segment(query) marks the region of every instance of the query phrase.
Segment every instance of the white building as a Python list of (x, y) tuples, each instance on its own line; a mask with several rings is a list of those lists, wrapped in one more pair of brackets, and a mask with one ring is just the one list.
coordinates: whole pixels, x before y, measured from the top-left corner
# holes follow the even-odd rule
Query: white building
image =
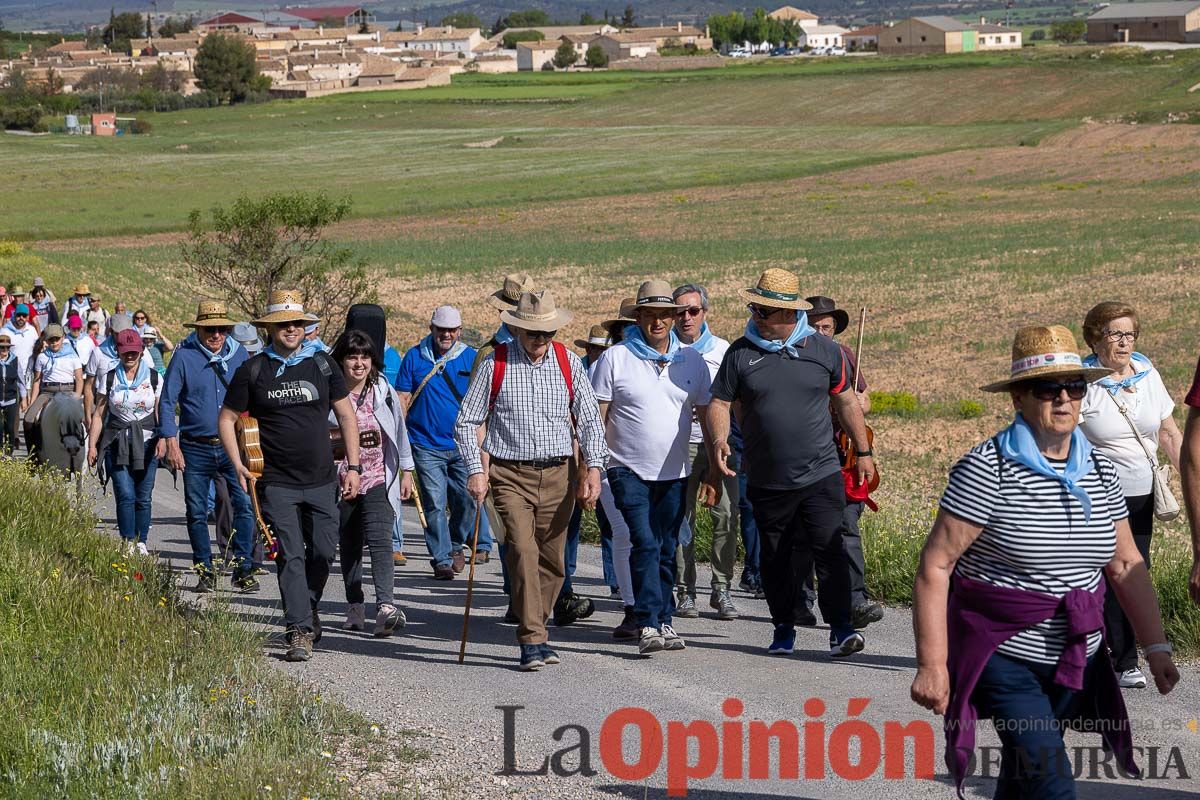
[(800, 47), (809, 47), (814, 49), (820, 47), (845, 47), (844, 35), (849, 32), (848, 29), (835, 25), (815, 25), (801, 27), (798, 43)]
[(457, 29), (450, 26), (438, 26), (424, 29), (409, 40), (409, 46), (415, 50), (432, 51), (436, 53), (454, 55), (460, 54), (469, 55), (481, 48), (486, 40), (482, 36), (479, 28)]

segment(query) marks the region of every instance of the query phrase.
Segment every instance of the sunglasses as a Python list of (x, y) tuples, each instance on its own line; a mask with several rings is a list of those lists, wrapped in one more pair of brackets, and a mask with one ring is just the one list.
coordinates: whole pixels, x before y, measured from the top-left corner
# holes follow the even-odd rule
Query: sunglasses
[(703, 313), (704, 309), (693, 306), (688, 306), (678, 311), (678, 316), (683, 317), (697, 317)]
[(231, 326), (200, 326), (199, 329), (204, 336), (210, 335), (213, 333), (217, 333), (223, 335), (227, 335), (231, 330)]
[(145, 321), (146, 317), (143, 315), (137, 315), (133, 317), (134, 321)]
[(528, 331), (527, 335), (532, 339), (543, 339), (550, 340), (556, 337), (557, 330), (548, 332), (542, 331)]
[(754, 304), (748, 304), (747, 308), (755, 318), (765, 320), (778, 313), (790, 311), (789, 309), (765, 307)]
[(1064, 390), (1071, 400), (1080, 400), (1085, 397), (1089, 384), (1083, 380), (1077, 380), (1068, 382), (1038, 381), (1032, 382), (1029, 388), (1032, 395), (1037, 399), (1043, 401), (1052, 401), (1058, 398)]

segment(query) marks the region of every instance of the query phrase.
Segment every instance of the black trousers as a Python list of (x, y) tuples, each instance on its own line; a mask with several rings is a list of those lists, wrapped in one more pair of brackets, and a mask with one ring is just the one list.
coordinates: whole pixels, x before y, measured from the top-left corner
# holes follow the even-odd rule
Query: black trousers
[(840, 471), (800, 489), (774, 490), (748, 486), (747, 491), (760, 537), (760, 570), (766, 598), (774, 625), (793, 625), (806, 611), (804, 581), (815, 565), (819, 589), (818, 604), (824, 619), (834, 631), (844, 630), (851, 625), (850, 586), (846, 554), (842, 539), (845, 490)]
[(6, 406), (0, 406), (0, 451), (5, 455), (11, 455), (14, 449), (18, 444), (18, 429), (20, 413), (19, 408), (20, 402), (18, 401)]
[[(1119, 673), (1136, 667), (1138, 663), (1135, 637), (1132, 626), (1118, 600), (1112, 584), (1108, 583), (1106, 590), (1104, 616), (1107, 643), (1115, 670)], [(1153, 493), (1147, 495), (1126, 497), (1130, 524), (1135, 544), (1149, 568), (1152, 529), (1154, 521), (1153, 510)]]

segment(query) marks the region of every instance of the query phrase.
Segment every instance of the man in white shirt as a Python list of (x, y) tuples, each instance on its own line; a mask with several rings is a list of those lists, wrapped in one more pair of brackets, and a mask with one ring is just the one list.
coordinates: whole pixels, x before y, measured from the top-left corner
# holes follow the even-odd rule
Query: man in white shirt
[(608, 476), (618, 508), (630, 529), (633, 548), (631, 563), (635, 596), (634, 613), (640, 629), (639, 652), (645, 655), (663, 650), (681, 650), (686, 645), (671, 626), (674, 610), (675, 554), (685, 509), (684, 494), (691, 469), (688, 448), (693, 418), (701, 419), (703, 444), (708, 447), (706, 412), (712, 376), (700, 352), (682, 345), (672, 327), (681, 306), (673, 300), (671, 286), (664, 281), (651, 279), (639, 287), (634, 314), (637, 324), (628, 328), (621, 343), (610, 348), (599, 361), (593, 381), (605, 423), (610, 457)]
[(40, 335), (29, 323), (30, 309), (26, 304), (22, 303), (15, 306), (12, 316), (2, 329), (10, 337), (12, 354), (16, 357), (20, 373), (26, 377), (26, 385), (29, 385), (28, 377), (32, 366), (31, 362), (34, 349)]
[[(738, 613), (730, 597), (730, 586), (736, 563), (738, 535), (738, 478), (723, 477), (721, 499), (709, 511), (713, 527), (712, 539), (710, 607), (716, 611), (718, 619), (727, 620), (737, 619)], [(689, 442), (689, 456), (691, 471), (685, 495), (687, 524), (690, 533), (685, 544), (682, 540), (676, 552), (676, 616), (684, 618), (699, 617), (696, 605), (696, 574), (693, 539), (696, 528), (696, 498), (698, 489), (708, 470), (708, 451), (703, 445), (702, 430), (698, 420), (693, 420)], [(710, 378), (714, 377), (729, 346), (728, 341), (713, 334), (706, 323), (709, 301), (706, 289), (698, 284), (684, 284), (673, 291), (674, 301), (682, 306), (674, 323), (674, 330), (682, 344), (695, 350), (701, 354), (709, 370)]]

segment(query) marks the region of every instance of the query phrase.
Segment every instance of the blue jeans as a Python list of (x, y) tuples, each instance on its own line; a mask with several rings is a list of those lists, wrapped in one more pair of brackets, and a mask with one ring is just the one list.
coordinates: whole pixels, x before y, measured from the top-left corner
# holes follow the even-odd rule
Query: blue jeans
[(744, 571), (750, 575), (757, 578), (761, 576), (760, 569), (760, 546), (758, 529), (754, 518), (751, 504), (747, 496), (747, 477), (744, 469), (739, 471), (738, 482), (740, 491), (738, 505), (739, 509), (741, 534), (745, 551)]
[(403, 551), (404, 543), (403, 527), (401, 517), (397, 514), (392, 530), (392, 547), (393, 553), (399, 553)]
[[(466, 491), (467, 475), (464, 463), (456, 450), (441, 451), (411, 445), (426, 521), (425, 537), (433, 566), (450, 565), (454, 552), (468, 546), (474, 531), (475, 504)], [(477, 550), (491, 553), (492, 541), (485, 514), (480, 522)]]
[(1085, 692), (1075, 691), (1054, 683), (1055, 666), (1029, 662), (994, 653), (986, 664), (972, 695), (982, 717), (992, 717), (1002, 744), (1000, 773), (994, 796), (998, 800), (1015, 800), (1032, 797), (1042, 800), (1073, 800), (1076, 796), (1071, 761), (1066, 752), (1062, 732), (1066, 726), (1063, 722), (1079, 713), (1087, 696), (1086, 687), (1094, 682), (1095, 656), (1089, 659), (1084, 678)]
[(249, 497), (241, 488), (239, 479), (222, 446), (191, 441), (180, 437), (179, 444), (187, 466), (183, 474), (187, 524), (194, 565), (212, 570), (211, 540), (207, 520), (209, 494), (214, 476), (220, 474), (225, 477), (234, 511), (231, 547), (238, 566), (237, 573), (251, 569), (255, 525)]
[(657, 627), (671, 623), (675, 607), (674, 591), (676, 552), (679, 531), (685, 514), (684, 497), (687, 478), (646, 482), (627, 467), (617, 466), (607, 471), (615, 502), (630, 530), (632, 547), (631, 568), (635, 600), (634, 611), (639, 627)]
[(115, 466), (115, 447), (110, 447), (105, 454), (106, 468), (113, 484), (117, 522), (120, 535), (125, 541), (146, 543), (151, 522), (151, 504), (158, 463), (155, 457), (156, 438), (145, 444), (144, 469), (137, 471), (131, 470), (129, 466)]
[(564, 559), (565, 575), (563, 584), (558, 597), (561, 600), (573, 593), (572, 577), (576, 569), (583, 511), (582, 506), (577, 503), (569, 523), (564, 548)]
[(614, 566), (613, 553), (613, 533), (603, 509), (598, 502), (595, 511), (597, 521), (600, 532), (602, 563), (605, 585), (615, 591), (618, 587)]

